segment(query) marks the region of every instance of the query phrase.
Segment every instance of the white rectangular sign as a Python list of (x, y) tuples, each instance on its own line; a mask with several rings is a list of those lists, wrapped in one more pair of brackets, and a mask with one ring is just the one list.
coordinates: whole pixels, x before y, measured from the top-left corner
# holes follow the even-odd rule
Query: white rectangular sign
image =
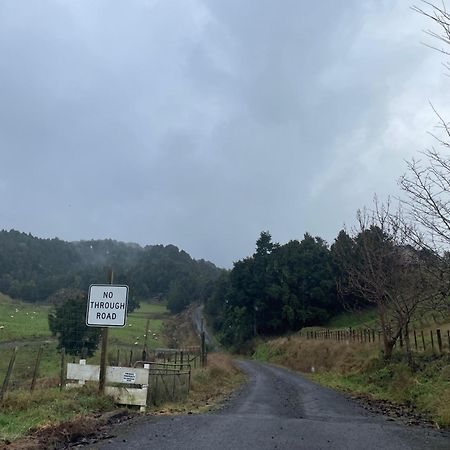
[(136, 379), (136, 373), (132, 372), (124, 372), (123, 375), (123, 382), (126, 383), (135, 383)]
[(86, 325), (94, 327), (125, 327), (127, 316), (128, 292), (128, 286), (122, 285), (106, 285), (90, 285), (89, 290), (86, 317)]

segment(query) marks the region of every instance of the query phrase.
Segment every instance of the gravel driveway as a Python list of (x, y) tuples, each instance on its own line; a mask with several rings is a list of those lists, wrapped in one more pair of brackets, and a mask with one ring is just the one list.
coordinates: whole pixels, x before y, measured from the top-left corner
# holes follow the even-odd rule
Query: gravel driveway
[(431, 450), (450, 449), (450, 433), (419, 427), (410, 427), (394, 423), (387, 418), (367, 411), (350, 399), (332, 390), (319, 386), (291, 371), (270, 365), (251, 361), (243, 361), (238, 363), (249, 376), (249, 383), (219, 411), (201, 415), (167, 416), (148, 416), (117, 426), (114, 430), (116, 438), (97, 443), (90, 449), (184, 449), (188, 450), (267, 449), (361, 449), (365, 450), (374, 449), (393, 450), (410, 449)]

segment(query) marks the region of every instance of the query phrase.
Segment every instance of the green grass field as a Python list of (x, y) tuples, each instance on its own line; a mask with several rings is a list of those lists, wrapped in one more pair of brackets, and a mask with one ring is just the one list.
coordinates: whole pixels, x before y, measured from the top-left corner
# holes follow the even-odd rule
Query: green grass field
[[(11, 388), (30, 385), (39, 348), (42, 344), (43, 348), (42, 357), (39, 368), (39, 382), (43, 385), (54, 385), (58, 383), (60, 370), (60, 355), (57, 349), (57, 339), (50, 334), (47, 317), (51, 307), (44, 305), (31, 305), (13, 300), (5, 296), (0, 296), (0, 326), (4, 326), (0, 331), (0, 383), (3, 382), (14, 346), (18, 346), (14, 370), (11, 379)], [(117, 363), (117, 350), (120, 350), (119, 359), (122, 364), (129, 360), (132, 351), (135, 358), (142, 353), (147, 333), (147, 349), (167, 346), (164, 331), (164, 320), (169, 314), (164, 304), (158, 304), (142, 302), (140, 308), (128, 315), (127, 324), (124, 328), (113, 328), (109, 330), (108, 349), (109, 358), (113, 363)], [(88, 363), (97, 364), (100, 358), (100, 349), (92, 357), (88, 359)], [(77, 361), (75, 357), (67, 355), (65, 361)]]
[(26, 303), (13, 300), (6, 296), (0, 294), (0, 342), (22, 340), (42, 340), (50, 337), (51, 335), (48, 325), (48, 313), (51, 307), (47, 306)]
[[(154, 348), (157, 347), (163, 347), (165, 344), (165, 339), (163, 334), (164, 316), (169, 314), (164, 304), (153, 304), (141, 302), (140, 308), (132, 313), (128, 315), (127, 325), (123, 328), (112, 328), (109, 333), (110, 343), (113, 344), (133, 345), (138, 346), (142, 345), (145, 340), (147, 334), (147, 339), (148, 347)], [(150, 319), (148, 330), (146, 328), (148, 319)]]
[[(37, 305), (20, 302), (0, 294), (0, 349), (0, 386), (3, 382), (14, 346), (18, 347), (6, 401), (0, 409), (0, 439), (14, 439), (25, 434), (30, 427), (46, 422), (70, 419), (76, 414), (113, 408), (113, 403), (88, 392), (84, 395), (83, 391), (59, 393), (54, 387), (58, 385), (60, 372), (60, 354), (57, 348), (57, 339), (51, 336), (47, 318), (51, 307), (47, 305)], [(109, 330), (108, 353), (110, 361), (115, 364), (117, 357), (117, 350), (120, 350), (120, 363), (124, 364), (130, 359), (130, 353), (134, 353), (134, 359), (140, 359), (147, 333), (147, 345), (149, 349), (167, 346), (164, 331), (164, 320), (170, 316), (165, 304), (141, 302), (140, 308), (128, 315), (127, 324), (124, 328), (113, 328)], [(39, 368), (36, 390), (31, 397), (29, 392), (37, 355), (40, 346), (44, 347)], [(88, 364), (98, 364), (100, 349), (88, 360)], [(74, 362), (79, 359), (67, 354), (65, 362)], [(21, 403), (28, 406), (22, 408)]]
[(372, 327), (376, 324), (377, 318), (377, 312), (375, 308), (371, 308), (357, 312), (343, 312), (336, 316), (331, 319), (324, 328), (330, 328), (336, 329), (353, 327), (351, 328), (362, 327)]

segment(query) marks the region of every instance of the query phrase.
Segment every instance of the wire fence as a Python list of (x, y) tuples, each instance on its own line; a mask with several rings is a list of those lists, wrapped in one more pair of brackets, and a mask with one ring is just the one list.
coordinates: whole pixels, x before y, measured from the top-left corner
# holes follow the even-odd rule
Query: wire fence
[[(19, 389), (32, 391), (45, 388), (64, 388), (66, 381), (67, 363), (76, 363), (80, 362), (80, 357), (66, 354), (64, 349), (57, 349), (57, 341), (51, 340), (46, 341), (22, 343), (18, 342), (0, 343), (0, 407), (2, 401), (8, 393)], [(135, 345), (117, 344), (108, 346), (108, 366), (135, 368), (144, 361), (151, 365), (149, 384), (152, 388), (153, 404), (159, 403), (166, 399), (176, 400), (184, 392), (189, 392), (190, 378), (190, 368), (200, 367), (201, 357), (201, 350), (200, 346), (173, 349), (161, 348), (147, 348), (137, 349)], [(85, 359), (86, 363), (94, 365), (99, 364), (101, 358), (98, 351), (93, 356)], [(170, 396), (156, 392), (159, 390), (167, 391), (167, 380), (168, 376), (172, 376)], [(189, 366), (189, 373), (185, 372)]]
[[(300, 331), (300, 336), (309, 340), (331, 340), (346, 344), (353, 343), (382, 345), (382, 331), (378, 329), (366, 328), (350, 329), (330, 330)], [(408, 334), (411, 350), (420, 353), (424, 353), (429, 352), (433, 354), (441, 354), (450, 353), (450, 324), (436, 329), (418, 330), (413, 329)], [(406, 340), (407, 336), (401, 332), (396, 343), (396, 348), (401, 349), (406, 348)]]

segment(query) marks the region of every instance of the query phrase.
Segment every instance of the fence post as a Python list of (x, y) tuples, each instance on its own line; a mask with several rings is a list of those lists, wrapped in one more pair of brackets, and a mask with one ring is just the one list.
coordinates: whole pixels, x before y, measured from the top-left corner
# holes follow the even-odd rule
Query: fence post
[(13, 370), (17, 352), (18, 348), (19, 347), (14, 347), (9, 364), (5, 378), (2, 387), (0, 391), (0, 402), (2, 402), (5, 394), (7, 390), (12, 372)]
[(421, 338), (423, 347), (423, 351), (426, 351), (426, 345), (425, 341), (424, 334), (423, 330), (421, 330)]
[(206, 332), (202, 331), (201, 336), (201, 366), (204, 367), (206, 366), (206, 352), (205, 337), (205, 333)]
[(189, 367), (188, 382), (188, 394), (190, 393), (191, 383), (191, 367), (189, 363)]
[(39, 348), (37, 356), (33, 373), (33, 376), (30, 388), (30, 391), (33, 392), (35, 388), (35, 385), (37, 377), (39, 367), (43, 349), (43, 348), (42, 344)]
[[(146, 386), (147, 390), (146, 405), (145, 407), (143, 406), (140, 407), (140, 412), (145, 412), (146, 410), (146, 406), (150, 405), (149, 404), (150, 390), (150, 364), (146, 363), (148, 364), (144, 364), (144, 369), (147, 369), (148, 371), (147, 385)], [(145, 386), (146, 385), (141, 386), (144, 388)]]
[(144, 331), (144, 338), (145, 336), (143, 347), (143, 360), (145, 361), (147, 359), (148, 347), (147, 348), (148, 340), (149, 326), (150, 322), (150, 318), (147, 318), (146, 325), (146, 327)]
[(60, 365), (60, 390), (61, 392), (63, 388), (65, 383), (65, 348), (62, 348), (61, 350)]
[(431, 345), (433, 354), (435, 353), (434, 342), (433, 332), (431, 329), (430, 331)]
[(129, 365), (129, 367), (132, 367), (133, 351), (134, 350), (130, 350)]
[(416, 353), (418, 350), (418, 346), (417, 339), (416, 330), (413, 330), (414, 340)]
[(447, 330), (448, 346), (450, 352), (450, 330)]
[(441, 330), (439, 329), (436, 330), (437, 339), (438, 343), (439, 353), (442, 354), (442, 345)]

